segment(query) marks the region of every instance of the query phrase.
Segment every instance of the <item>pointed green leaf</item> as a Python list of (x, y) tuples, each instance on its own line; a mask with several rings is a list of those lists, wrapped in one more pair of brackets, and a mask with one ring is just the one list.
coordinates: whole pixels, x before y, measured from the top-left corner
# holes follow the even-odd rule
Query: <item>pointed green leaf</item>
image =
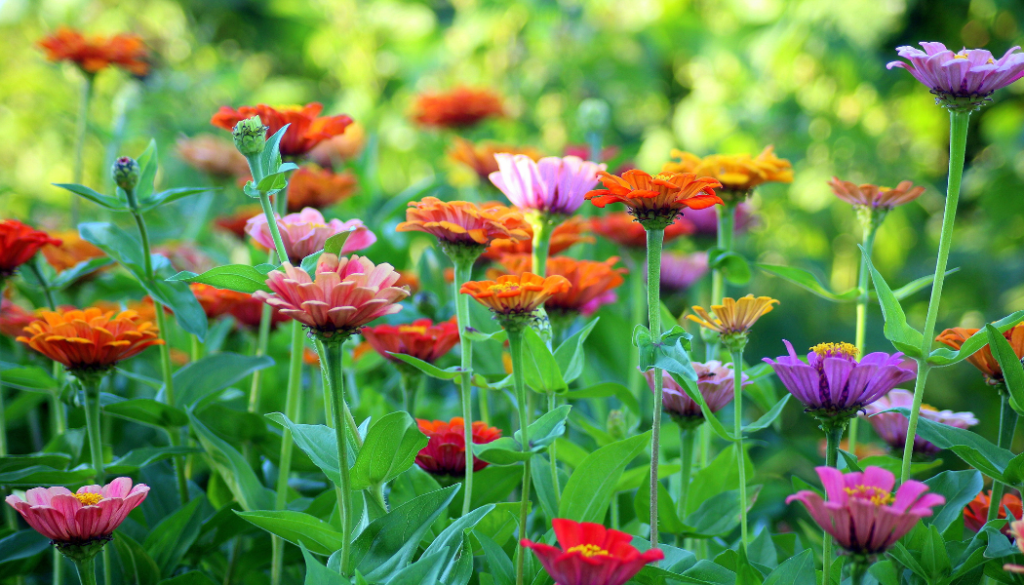
[(76, 194), (105, 208), (116, 211), (127, 211), (128, 209), (126, 201), (99, 193), (83, 185), (75, 184), (63, 184), (53, 183), (54, 186), (64, 189)]
[(1018, 414), (1024, 411), (1024, 366), (1010, 343), (998, 329), (990, 324), (986, 324), (985, 329), (993, 355), (998, 362), (1002, 371), (1005, 385), (1009, 393), (1010, 403)]
[(251, 294), (258, 291), (271, 292), (266, 283), (266, 273), (262, 272), (256, 267), (245, 265), (227, 265), (214, 268), (201, 274), (185, 271), (179, 272), (166, 280), (171, 281), (179, 281), (187, 283), (201, 283), (220, 288)]
[(785, 266), (765, 264), (757, 264), (758, 268), (764, 271), (796, 284), (822, 298), (836, 302), (846, 302), (855, 301), (860, 295), (859, 289), (855, 288), (842, 293), (835, 293), (825, 287), (813, 274), (800, 268)]
[(239, 516), (252, 524), (297, 546), (303, 546), (316, 554), (328, 556), (341, 549), (344, 540), (342, 534), (333, 526), (311, 515), (289, 510), (259, 510), (247, 512), (234, 512)]
[(598, 449), (586, 457), (579, 467), (575, 469), (563, 490), (559, 511), (559, 517), (582, 522), (603, 522), (620, 475), (633, 460), (641, 454), (650, 441), (650, 431), (634, 436)]
[(884, 333), (897, 350), (902, 352), (909, 357), (922, 357), (923, 335), (907, 323), (905, 314), (898, 300), (893, 294), (887, 283), (874, 267), (867, 252), (861, 247), (862, 255), (871, 273), (874, 286), (877, 293), (885, 322)]

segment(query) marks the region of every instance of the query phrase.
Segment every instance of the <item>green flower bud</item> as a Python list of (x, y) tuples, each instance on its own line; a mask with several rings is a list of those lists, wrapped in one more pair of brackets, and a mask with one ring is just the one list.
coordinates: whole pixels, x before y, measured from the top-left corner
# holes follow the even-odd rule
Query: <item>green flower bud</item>
[(604, 100), (593, 98), (589, 98), (582, 101), (579, 106), (577, 114), (577, 121), (582, 130), (586, 133), (600, 133), (604, 131), (609, 124), (610, 114), (610, 109), (608, 103)]
[(120, 157), (114, 163), (111, 170), (113, 179), (116, 185), (127, 192), (133, 191), (138, 184), (141, 176), (141, 171), (138, 162), (130, 157)]
[(263, 124), (258, 115), (244, 120), (237, 123), (233, 130), (233, 139), (236, 147), (240, 153), (247, 157), (258, 155), (264, 150), (266, 141), (266, 134), (269, 128)]

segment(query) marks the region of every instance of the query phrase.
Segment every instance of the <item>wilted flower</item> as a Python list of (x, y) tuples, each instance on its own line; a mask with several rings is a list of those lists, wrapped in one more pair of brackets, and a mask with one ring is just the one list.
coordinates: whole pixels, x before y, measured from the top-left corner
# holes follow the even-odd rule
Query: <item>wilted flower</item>
[[(311, 208), (306, 208), (299, 212), (277, 218), (277, 224), (288, 261), (295, 265), (300, 264), (305, 257), (323, 249), (325, 242), (331, 237), (342, 232), (353, 231), (346, 240), (341, 251), (343, 255), (364, 249), (376, 242), (376, 237), (358, 218), (343, 222), (338, 219), (326, 220), (318, 210)], [(246, 231), (257, 243), (268, 249), (275, 249), (273, 237), (265, 214), (254, 215), (247, 223)]]
[(287, 124), (288, 128), (280, 143), (280, 155), (296, 157), (304, 155), (323, 141), (344, 133), (347, 126), (352, 123), (352, 119), (346, 115), (318, 117), (323, 108), (321, 103), (311, 103), (301, 107), (275, 108), (262, 104), (255, 106), (243, 106), (237, 109), (224, 106), (211, 119), (212, 125), (231, 131), (238, 122), (257, 116), (268, 128), (268, 136), (272, 136)]
[(924, 187), (914, 187), (912, 181), (902, 181), (894, 188), (881, 187), (870, 184), (859, 185), (833, 177), (829, 184), (836, 196), (856, 208), (863, 207), (874, 209), (890, 210), (896, 206), (908, 203), (918, 198), (925, 191)]
[(760, 317), (770, 312), (779, 301), (766, 296), (758, 297), (749, 294), (737, 300), (729, 297), (723, 298), (721, 305), (711, 305), (712, 317), (703, 307), (693, 306), (692, 309), (696, 315), (688, 315), (687, 318), (707, 329), (717, 332), (726, 346), (742, 348), (746, 344), (748, 332)]
[(945, 497), (929, 492), (926, 484), (912, 480), (905, 481), (894, 494), (895, 477), (892, 473), (879, 467), (869, 466), (862, 472), (853, 472), (844, 474), (835, 468), (823, 466), (816, 469), (827, 495), (827, 502), (815, 491), (803, 490), (787, 498), (787, 504), (797, 500), (803, 503), (816, 523), (849, 553), (856, 555), (872, 556), (884, 553), (915, 526), (920, 519), (933, 515), (933, 507), (945, 503)]
[(193, 283), (189, 285), (191, 290), (202, 307), (208, 319), (215, 319), (230, 314), (232, 309), (239, 303), (249, 299), (250, 295), (244, 293), (223, 289), (200, 283)]
[[(553, 255), (558, 254), (579, 243), (590, 243), (594, 241), (592, 237), (584, 235), (589, 225), (585, 219), (576, 216), (572, 216), (556, 226), (552, 232), (549, 247), (549, 254)], [(528, 223), (524, 223), (522, 228), (527, 234), (527, 239), (502, 239), (494, 240), (481, 256), (486, 259), (498, 260), (507, 255), (532, 254), (533, 227)]]
[[(993, 355), (990, 346), (987, 344), (966, 359), (967, 361), (981, 371), (990, 385), (1003, 385), (1004, 381), (1001, 367)], [(959, 351), (965, 341), (979, 331), (979, 329), (958, 327), (944, 330), (935, 340), (955, 350)], [(1019, 324), (1002, 333), (1009, 342), (1019, 360), (1024, 358), (1024, 324)]]
[(16, 220), (10, 219), (8, 220), (0, 221), (0, 282), (11, 276), (18, 267), (27, 262), (44, 246), (48, 245), (61, 246), (61, 240), (50, 237), (47, 233), (36, 230)]
[(365, 146), (367, 137), (365, 128), (357, 122), (353, 122), (348, 126), (343, 134), (325, 140), (308, 153), (308, 158), (324, 168), (331, 168), (339, 162), (351, 160), (358, 156)]
[(449, 158), (472, 169), (482, 181), (487, 181), (490, 174), (499, 170), (498, 162), (494, 156), (499, 153), (508, 153), (525, 156), (536, 161), (543, 156), (541, 152), (531, 147), (515, 147), (506, 145), (490, 143), (483, 143), (475, 144), (460, 137), (455, 137), (452, 148), (447, 153)]
[[(724, 364), (715, 360), (704, 363), (693, 362), (693, 367), (698, 377), (697, 386), (709, 409), (713, 412), (718, 412), (733, 400), (735, 387), (735, 373), (732, 364)], [(681, 427), (689, 429), (695, 428), (705, 421), (701, 407), (689, 397), (685, 391), (671, 376), (670, 372), (662, 371), (663, 381), (663, 389), (662, 400), (664, 409)], [(651, 369), (643, 372), (652, 393), (655, 389), (655, 370)], [(747, 375), (742, 374), (743, 386), (751, 384)]]
[[(590, 219), (590, 226), (592, 230), (607, 239), (629, 248), (644, 249), (646, 245), (646, 229), (631, 214), (623, 212), (615, 212)], [(694, 227), (688, 218), (677, 217), (674, 222), (666, 227), (664, 231), (664, 243), (669, 241), (694, 232)]]
[[(627, 271), (623, 268), (614, 268), (619, 258), (613, 257), (603, 262), (576, 259), (563, 256), (552, 256), (547, 259), (546, 272), (548, 276), (564, 276), (571, 285), (567, 290), (553, 295), (544, 303), (545, 309), (552, 318), (559, 316), (572, 317), (578, 314), (589, 315), (602, 306), (617, 301), (617, 296), (614, 290), (624, 282), (622, 275)], [(502, 257), (500, 263), (510, 274), (517, 275), (532, 271), (532, 258), (528, 255)]]
[(116, 66), (136, 76), (144, 76), (149, 72), (148, 53), (141, 38), (132, 34), (119, 34), (111, 37), (95, 36), (88, 38), (78, 31), (62, 26), (55, 33), (40, 40), (37, 44), (45, 50), (48, 59), (53, 62), (66, 61), (72, 62), (88, 75), (93, 75), (110, 66)]
[[(448, 421), (417, 419), (419, 430), (428, 437), (428, 444), (416, 455), (415, 462), (421, 469), (433, 475), (456, 477), (464, 477), (466, 468), (465, 431), (464, 418), (456, 417)], [(501, 431), (481, 421), (471, 423), (472, 444), (485, 444), (501, 438)], [(477, 472), (487, 467), (488, 463), (473, 456), (473, 471)]]
[(778, 158), (775, 154), (772, 146), (768, 146), (756, 157), (746, 154), (729, 155), (725, 154), (714, 154), (702, 158), (690, 153), (677, 150), (671, 151), (671, 157), (679, 160), (666, 163), (662, 169), (662, 173), (692, 173), (700, 177), (710, 177), (722, 183), (719, 195), (726, 201), (733, 202), (743, 200), (757, 187), (767, 182), (791, 183), (793, 179), (792, 165), (788, 160)]
[(6, 298), (0, 298), (0, 334), (8, 337), (15, 338), (22, 334), (24, 327), (36, 320), (36, 316), (31, 312), (27, 311)]
[(435, 323), (429, 319), (418, 319), (409, 324), (395, 326), (386, 324), (363, 328), (360, 333), (378, 354), (390, 361), (405, 364), (391, 354), (406, 354), (432, 364), (449, 352), (460, 340), (457, 322), (454, 316), (451, 320)]
[(663, 290), (674, 291), (684, 291), (688, 289), (696, 282), (709, 272), (707, 252), (682, 253), (668, 252), (662, 256), (660, 279), (660, 285)]
[(250, 171), (246, 159), (230, 142), (209, 134), (202, 134), (191, 138), (180, 138), (177, 142), (177, 151), (180, 158), (197, 170), (218, 177), (234, 177), (247, 175)]
[(246, 225), (249, 219), (259, 214), (263, 213), (261, 205), (257, 204), (239, 206), (232, 214), (218, 217), (214, 221), (215, 226), (234, 235), (241, 240), (245, 240), (246, 236)]
[(76, 266), (82, 262), (103, 256), (106, 254), (93, 244), (82, 239), (76, 230), (61, 231), (54, 234), (60, 243), (44, 245), (40, 250), (46, 260), (55, 271), (59, 273)]
[[(975, 533), (980, 532), (988, 520), (988, 515), (991, 503), (992, 490), (987, 495), (983, 489), (963, 510), (964, 526)], [(1024, 513), (1021, 497), (1011, 493), (1004, 493), (1000, 501), (996, 519), (1007, 519), (1007, 507), (1014, 519), (1020, 519)], [(1001, 529), (1002, 533), (1011, 536), (1011, 525), (1007, 524)]]
[(572, 286), (564, 276), (553, 275), (546, 278), (527, 272), (517, 275), (500, 276), (496, 281), (470, 281), (463, 284), (460, 291), (461, 294), (468, 294), (497, 315), (503, 317), (512, 317), (528, 315), (544, 304), (552, 296), (567, 292)]
[(159, 331), (151, 322), (140, 319), (137, 312), (130, 310), (117, 313), (96, 308), (81, 310), (40, 311), (39, 318), (28, 325), (17, 339), (47, 357), (62, 364), (73, 373), (105, 372), (119, 362), (134, 356), (153, 345), (161, 345), (165, 342), (159, 338)]
[(427, 197), (417, 202), (410, 202), (406, 214), (406, 220), (396, 227), (397, 232), (420, 231), (436, 236), (446, 253), (460, 253), (460, 249), (465, 249), (469, 253), (479, 254), (487, 246), (496, 240), (507, 239), (524, 240), (529, 238), (525, 220), (520, 212), (497, 204), (480, 206), (464, 201), (444, 202), (434, 197)]
[[(885, 412), (891, 409), (898, 408), (911, 409), (913, 404), (913, 393), (902, 389), (894, 389), (865, 408), (862, 416), (868, 420), (878, 435), (897, 453), (903, 453), (909, 428), (909, 421), (905, 416), (897, 412)], [(920, 416), (941, 424), (963, 429), (976, 425), (979, 422), (971, 412), (954, 412), (947, 410), (940, 411), (926, 404), (921, 404)], [(938, 447), (918, 435), (914, 437), (913, 451), (915, 455), (930, 457), (941, 451)]]
[(708, 177), (698, 177), (692, 173), (651, 175), (636, 169), (627, 171), (618, 177), (602, 171), (598, 174), (606, 188), (589, 191), (584, 197), (600, 209), (611, 203), (623, 203), (631, 214), (647, 229), (665, 229), (686, 209), (701, 209), (724, 203), (715, 193), (715, 189), (721, 186), (718, 180)]
[(464, 87), (457, 87), (446, 92), (426, 93), (417, 96), (413, 113), (413, 119), (422, 126), (445, 128), (464, 128), (472, 126), (485, 119), (505, 115), (501, 97), (488, 89), (475, 89)]
[(1024, 54), (1017, 53), (1021, 47), (1012, 47), (997, 62), (989, 51), (980, 49), (964, 49), (956, 53), (946, 48), (944, 44), (936, 42), (921, 42), (924, 51), (908, 46), (897, 47), (898, 55), (910, 62), (894, 61), (887, 64), (887, 70), (896, 67), (904, 68), (919, 81), (928, 87), (937, 97), (937, 102), (947, 107), (962, 106), (975, 110), (995, 91), (1009, 85), (1024, 76)]
[(582, 160), (576, 157), (546, 157), (535, 162), (531, 157), (519, 154), (500, 153), (495, 155), (499, 170), (489, 175), (490, 181), (503, 192), (512, 204), (522, 211), (534, 211), (549, 214), (571, 215), (583, 204), (585, 195), (597, 184), (598, 173), (604, 171), (605, 165)]
[(546, 571), (558, 585), (623, 585), (648, 564), (664, 559), (664, 553), (659, 548), (653, 548), (642, 553), (631, 545), (633, 537), (626, 533), (606, 528), (599, 524), (556, 518), (551, 523), (560, 548), (523, 539), (521, 545), (532, 550)]
[(308, 207), (322, 210), (348, 199), (358, 192), (358, 182), (354, 174), (350, 172), (336, 173), (326, 169), (308, 165), (300, 168), (291, 174), (287, 190), (287, 210), (291, 213), (297, 212)]

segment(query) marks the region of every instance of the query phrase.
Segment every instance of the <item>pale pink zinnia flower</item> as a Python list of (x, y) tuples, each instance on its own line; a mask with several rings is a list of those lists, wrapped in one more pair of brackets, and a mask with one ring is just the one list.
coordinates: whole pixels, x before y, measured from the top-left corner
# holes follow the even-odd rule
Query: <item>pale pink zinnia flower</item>
[(131, 511), (144, 501), (150, 488), (143, 484), (133, 486), (130, 478), (120, 477), (104, 486), (93, 485), (83, 486), (73, 493), (65, 487), (33, 488), (24, 493), (25, 500), (16, 495), (7, 496), (6, 502), (17, 510), (32, 528), (55, 543), (58, 547), (70, 545), (78, 545), (101, 539), (109, 540), (111, 535), (125, 519)]
[[(347, 254), (367, 248), (376, 241), (376, 236), (358, 219), (352, 219), (344, 222), (338, 219), (326, 220), (319, 210), (308, 207), (301, 211), (277, 219), (277, 223), (288, 260), (297, 266), (307, 256), (323, 249), (325, 243), (330, 237), (342, 232), (351, 231), (340, 253)], [(273, 237), (265, 214), (261, 213), (249, 219), (246, 225), (246, 232), (259, 244), (269, 249), (275, 249)]]
[(660, 279), (662, 289), (677, 291), (685, 291), (707, 274), (709, 268), (707, 252), (699, 252), (687, 254), (669, 252), (662, 255), (661, 275)]
[(935, 42), (921, 42), (924, 51), (908, 46), (897, 47), (898, 54), (910, 62), (894, 61), (887, 64), (887, 69), (898, 67), (904, 68), (940, 98), (985, 98), (997, 90), (1007, 86), (1024, 76), (1024, 54), (1018, 52), (1021, 47), (1013, 47), (996, 61), (989, 51), (980, 49), (962, 50), (956, 53), (946, 48), (944, 44)]
[(788, 497), (785, 503), (802, 502), (816, 523), (849, 553), (856, 555), (875, 555), (883, 553), (913, 528), (920, 519), (933, 515), (932, 507), (946, 503), (942, 495), (927, 492), (928, 485), (908, 479), (894, 494), (895, 477), (892, 473), (879, 467), (869, 466), (862, 472), (843, 473), (834, 468), (823, 466), (816, 469), (827, 495), (827, 502), (816, 491), (804, 490)]
[[(713, 412), (719, 411), (733, 400), (735, 375), (732, 364), (724, 364), (715, 360), (704, 363), (696, 362), (692, 364), (698, 377), (697, 386), (709, 409)], [(689, 397), (684, 390), (668, 373), (663, 371), (663, 391), (662, 400), (664, 410), (682, 425), (696, 426), (705, 421), (700, 406)], [(653, 369), (643, 373), (653, 392), (656, 378), (655, 378)], [(751, 383), (747, 375), (742, 374), (743, 387)]]
[[(902, 453), (904, 449), (909, 427), (909, 420), (901, 413), (884, 411), (896, 408), (912, 409), (913, 393), (902, 389), (895, 389), (866, 407), (862, 416), (868, 420), (876, 432), (890, 447), (895, 453)], [(971, 412), (955, 412), (948, 410), (940, 411), (928, 405), (922, 404), (920, 412), (921, 416), (938, 423), (962, 429), (977, 425), (979, 422)], [(922, 455), (931, 456), (941, 451), (938, 447), (918, 435), (914, 437), (913, 453)]]
[(285, 262), (280, 270), (272, 271), (268, 276), (267, 284), (274, 294), (258, 291), (252, 297), (279, 309), (281, 314), (296, 319), (322, 338), (330, 338), (336, 335), (347, 336), (379, 317), (399, 312), (402, 307), (398, 303), (410, 295), (407, 288), (394, 286), (401, 276), (390, 264), (383, 263), (375, 266), (368, 258), (356, 256), (344, 257), (323, 253), (317, 261), (315, 281), (303, 270)]
[(541, 158), (538, 162), (523, 154), (498, 153), (494, 155), (500, 170), (489, 174), (491, 182), (502, 191), (513, 205), (522, 211), (530, 210), (565, 215), (571, 215), (583, 204), (585, 194), (598, 184), (598, 171), (605, 171), (606, 165), (586, 161), (574, 156)]

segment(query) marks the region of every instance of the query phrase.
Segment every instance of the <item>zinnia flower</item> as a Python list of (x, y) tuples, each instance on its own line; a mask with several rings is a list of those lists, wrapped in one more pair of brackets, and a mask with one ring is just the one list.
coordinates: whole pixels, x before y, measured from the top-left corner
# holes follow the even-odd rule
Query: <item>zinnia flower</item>
[[(987, 344), (966, 359), (967, 361), (981, 371), (990, 385), (1000, 385), (1004, 384), (1002, 369), (998, 362), (993, 355), (990, 346)], [(979, 329), (957, 327), (945, 330), (935, 339), (953, 349), (959, 351), (965, 341), (979, 331)], [(1019, 360), (1024, 358), (1024, 324), (1019, 324), (1002, 333), (1009, 342)]]
[(322, 210), (348, 199), (358, 192), (358, 183), (354, 174), (350, 172), (336, 173), (326, 169), (308, 165), (297, 169), (290, 177), (287, 192), (287, 207), (289, 212), (294, 213), (308, 207)]
[(688, 254), (670, 252), (663, 254), (660, 275), (660, 283), (662, 290), (675, 291), (684, 291), (688, 289), (708, 273), (708, 257), (707, 252), (697, 252)]
[(25, 327), (24, 334), (16, 339), (49, 358), (62, 364), (71, 372), (101, 372), (110, 369), (119, 362), (134, 356), (153, 345), (161, 345), (165, 342), (159, 338), (159, 331), (151, 322), (140, 319), (136, 311), (128, 310), (117, 313), (93, 307), (82, 310), (74, 309), (54, 311), (40, 310), (39, 318)]
[(0, 334), (8, 337), (15, 338), (22, 334), (24, 327), (37, 319), (32, 312), (27, 311), (6, 298), (0, 298)]
[(280, 154), (284, 156), (298, 157), (306, 154), (323, 141), (344, 133), (347, 126), (352, 123), (352, 119), (346, 115), (318, 117), (324, 107), (319, 103), (310, 103), (303, 107), (275, 108), (262, 104), (255, 106), (244, 106), (237, 109), (222, 107), (211, 119), (212, 125), (231, 131), (238, 122), (258, 115), (263, 124), (268, 127), (268, 136), (272, 136), (287, 124), (288, 128), (280, 143)]
[(554, 275), (544, 278), (529, 272), (525, 272), (519, 275), (508, 275), (499, 277), (496, 281), (470, 281), (463, 284), (459, 293), (470, 295), (497, 315), (509, 317), (530, 314), (545, 303), (552, 296), (566, 292), (571, 288), (571, 284), (564, 276)]
[(470, 127), (487, 118), (503, 116), (505, 112), (500, 97), (492, 91), (485, 89), (475, 89), (464, 87), (457, 87), (449, 91), (436, 93), (425, 93), (418, 96), (414, 106), (413, 119), (422, 126), (454, 129)]
[(490, 143), (475, 144), (460, 137), (455, 137), (453, 147), (447, 152), (449, 159), (473, 169), (482, 182), (488, 180), (490, 174), (499, 171), (499, 165), (494, 156), (499, 153), (508, 153), (525, 156), (533, 160), (538, 160), (543, 156), (541, 152), (531, 147), (519, 147)]
[[(328, 222), (320, 212), (313, 208), (305, 208), (300, 212), (278, 217), (276, 221), (285, 250), (285, 254), (291, 263), (297, 265), (307, 256), (323, 249), (325, 243), (331, 236), (348, 231), (353, 231), (346, 240), (341, 251), (343, 255), (364, 249), (376, 242), (376, 237), (358, 218), (343, 222), (338, 219), (333, 219)], [(259, 244), (268, 249), (275, 249), (273, 237), (265, 214), (261, 213), (250, 218), (246, 225), (246, 232)]]
[[(465, 476), (466, 463), (464, 418), (456, 417), (447, 422), (438, 420), (432, 421), (417, 419), (419, 430), (429, 438), (428, 444), (416, 456), (415, 463), (422, 469), (433, 475), (457, 477)], [(471, 424), (472, 444), (484, 444), (492, 442), (502, 437), (500, 429), (487, 426), (485, 422), (478, 421)], [(488, 463), (473, 456), (473, 471), (477, 472), (487, 467)]]
[(494, 155), (500, 170), (489, 174), (490, 181), (503, 192), (512, 204), (522, 211), (535, 211), (547, 214), (571, 215), (583, 204), (584, 196), (597, 184), (598, 174), (607, 167), (603, 164), (598, 164), (575, 157), (546, 157), (536, 161), (526, 155), (518, 154), (501, 153)]
[(507, 239), (524, 240), (530, 237), (525, 227), (527, 225), (521, 213), (497, 204), (480, 206), (464, 201), (444, 202), (434, 197), (427, 197), (417, 202), (410, 202), (406, 214), (406, 221), (399, 224), (396, 228), (397, 232), (420, 231), (436, 236), (443, 247), (465, 248), (481, 251), (496, 240)]
[(353, 122), (346, 128), (344, 133), (325, 140), (308, 153), (308, 158), (324, 168), (332, 168), (340, 162), (349, 161), (359, 156), (365, 146), (367, 137), (365, 128), (357, 122)]
[[(563, 256), (552, 256), (547, 259), (546, 274), (550, 276), (564, 276), (571, 286), (566, 290), (552, 295), (545, 303), (545, 310), (551, 315), (561, 315), (571, 317), (577, 314), (589, 315), (602, 306), (617, 301), (617, 296), (614, 290), (624, 282), (622, 275), (627, 271), (623, 268), (614, 268), (619, 258), (613, 257), (603, 262), (580, 260)], [(532, 259), (529, 255), (505, 256), (500, 262), (509, 274), (517, 275), (532, 270)]]
[(792, 164), (787, 160), (778, 158), (774, 153), (772, 146), (768, 146), (756, 157), (746, 154), (727, 155), (723, 154), (714, 154), (702, 158), (690, 153), (677, 150), (671, 151), (671, 158), (680, 160), (667, 163), (662, 168), (662, 173), (692, 173), (698, 176), (714, 178), (721, 183), (721, 197), (729, 202), (743, 200), (757, 187), (768, 182), (791, 183), (793, 179)]
[(406, 365), (391, 354), (406, 354), (432, 364), (449, 352), (460, 340), (457, 322), (454, 317), (450, 320), (437, 323), (425, 318), (416, 320), (409, 324), (396, 326), (386, 324), (363, 328), (360, 333), (381, 356), (393, 362)]
[[(991, 502), (991, 490), (987, 495), (983, 489), (963, 510), (964, 526), (975, 533), (980, 532), (988, 520), (988, 514)], [(1021, 518), (1024, 513), (1021, 497), (1011, 493), (1004, 493), (1000, 501), (997, 519), (1006, 519), (1008, 507), (1013, 518)], [(1002, 533), (1011, 536), (1011, 525), (1007, 524), (1001, 529)]]
[[(564, 146), (563, 153), (564, 156), (574, 156), (585, 160), (589, 158), (591, 150), (590, 146), (585, 144), (573, 144)], [(598, 158), (602, 161), (608, 161), (615, 158), (620, 153), (620, 148), (613, 145), (603, 147), (600, 151)]]
[(692, 309), (696, 315), (688, 315), (687, 318), (703, 327), (716, 332), (720, 335), (723, 343), (745, 345), (747, 334), (760, 317), (770, 312), (779, 301), (766, 296), (758, 297), (749, 294), (737, 300), (729, 297), (723, 298), (722, 305), (712, 305), (713, 318), (703, 307), (693, 306)]
[(824, 343), (813, 347), (807, 355), (807, 363), (801, 361), (789, 341), (783, 340), (789, 355), (779, 357), (775, 362), (765, 357), (764, 362), (770, 364), (786, 388), (807, 407), (806, 411), (821, 419), (835, 419), (844, 421), (878, 400), (898, 385), (913, 379), (917, 376), (914, 371), (902, 367), (903, 354), (898, 353), (891, 355), (881, 352), (869, 354), (858, 361), (856, 348), (850, 343)]
[(200, 283), (191, 283), (190, 288), (203, 309), (208, 319), (215, 319), (229, 314), (236, 305), (249, 299), (250, 295), (234, 291), (223, 289)]
[[(1021, 553), (1024, 554), (1024, 520), (1019, 520), (1010, 523), (1010, 533)], [(1004, 564), (1003, 569), (1010, 572), (1017, 573), (1024, 573), (1024, 566), (1013, 564)]]
[(141, 38), (132, 34), (119, 34), (111, 37), (95, 36), (88, 38), (78, 31), (62, 26), (55, 33), (40, 40), (37, 44), (45, 50), (48, 59), (53, 62), (66, 61), (72, 62), (88, 75), (93, 75), (110, 66), (117, 66), (136, 76), (144, 76), (149, 72), (148, 53)]
[[(905, 416), (897, 412), (885, 412), (891, 409), (902, 408), (911, 409), (913, 402), (913, 393), (902, 389), (895, 389), (865, 407), (863, 415), (873, 427), (875, 431), (890, 447), (894, 453), (903, 453), (909, 428), (909, 421)], [(976, 425), (979, 422), (971, 412), (954, 412), (947, 410), (940, 411), (926, 404), (921, 404), (920, 416), (941, 424), (963, 429)], [(929, 457), (933, 456), (941, 450), (935, 445), (915, 434), (913, 448), (913, 454)]]
[(59, 242), (45, 245), (40, 250), (47, 262), (59, 273), (76, 266), (82, 262), (104, 256), (104, 252), (91, 243), (82, 239), (76, 229), (54, 233)]
[(995, 91), (1009, 85), (1024, 76), (1024, 54), (1018, 53), (1020, 47), (1012, 47), (997, 62), (989, 51), (978, 49), (969, 50), (964, 49), (956, 53), (946, 48), (944, 44), (935, 42), (921, 42), (924, 51), (908, 46), (897, 47), (897, 54), (910, 62), (894, 61), (887, 64), (887, 69), (898, 67), (904, 68), (919, 81), (928, 87), (937, 97), (937, 102), (948, 106), (955, 102), (963, 102), (973, 108), (978, 106)]
[(606, 528), (600, 524), (575, 522), (571, 520), (557, 518), (552, 521), (552, 526), (560, 547), (552, 546), (521, 539), (521, 545), (532, 550), (546, 571), (558, 585), (622, 585), (631, 579), (646, 565), (664, 559), (664, 554), (659, 548), (653, 548), (642, 553), (631, 545), (633, 537), (626, 533)]
[(399, 312), (402, 307), (398, 303), (409, 295), (408, 289), (393, 287), (399, 276), (389, 263), (374, 265), (368, 258), (356, 256), (346, 257), (325, 253), (318, 258), (315, 281), (303, 270), (285, 261), (281, 270), (272, 271), (268, 276), (267, 284), (273, 294), (258, 290), (252, 297), (279, 309), (283, 315), (296, 319), (321, 338), (331, 339), (339, 336), (343, 339), (379, 317)]
[(715, 189), (721, 186), (718, 180), (708, 177), (698, 177), (693, 173), (670, 174), (660, 174), (654, 177), (642, 171), (634, 169), (624, 172), (620, 178), (603, 171), (598, 173), (605, 188), (587, 192), (585, 198), (601, 209), (611, 203), (623, 203), (635, 218), (648, 229), (665, 229), (686, 209), (704, 209), (724, 202), (715, 193)]
[(864, 207), (872, 210), (877, 209), (887, 211), (897, 206), (908, 203), (918, 198), (925, 191), (924, 187), (914, 187), (912, 181), (902, 181), (894, 188), (881, 187), (870, 184), (859, 185), (833, 177), (829, 184), (837, 197), (857, 208)]
[(248, 164), (244, 156), (230, 142), (209, 134), (204, 134), (189, 138), (180, 138), (177, 142), (177, 152), (180, 158), (196, 170), (217, 177), (235, 177), (248, 175), (250, 171)]
[(263, 213), (261, 205), (255, 204), (253, 205), (244, 205), (237, 208), (232, 214), (218, 217), (214, 221), (215, 226), (224, 231), (231, 233), (239, 239), (244, 241), (246, 237), (246, 225), (249, 219), (259, 214)]
[(95, 485), (83, 486), (73, 493), (65, 487), (33, 488), (23, 494), (24, 499), (15, 494), (8, 496), (5, 501), (15, 509), (31, 527), (54, 543), (59, 548), (87, 544), (93, 541), (110, 540), (113, 533), (127, 517), (129, 513), (146, 499), (150, 488), (144, 484), (132, 485), (131, 478), (120, 477), (103, 486)]
[(879, 467), (869, 466), (862, 472), (843, 473), (834, 468), (822, 466), (816, 469), (827, 495), (827, 502), (815, 491), (804, 490), (788, 497), (786, 502), (800, 501), (820, 527), (829, 534), (849, 553), (857, 555), (877, 555), (885, 552), (914, 527), (920, 519), (933, 515), (932, 507), (945, 503), (945, 497), (929, 492), (926, 484), (912, 480), (905, 481), (894, 494), (895, 477), (892, 473)]
[[(704, 363), (693, 362), (693, 367), (698, 377), (697, 386), (711, 412), (718, 412), (733, 400), (735, 387), (735, 373), (732, 364), (724, 364), (715, 360)], [(690, 398), (682, 387), (666, 371), (662, 371), (663, 379), (663, 408), (680, 426), (688, 429), (698, 427), (705, 419), (700, 406)], [(656, 380), (654, 369), (643, 372), (650, 388), (654, 393)], [(742, 374), (742, 385), (746, 386), (752, 383), (747, 375)]]
[[(549, 248), (549, 255), (556, 255), (579, 243), (590, 243), (594, 241), (592, 237), (584, 235), (589, 225), (585, 219), (575, 216), (570, 216), (552, 230)], [(499, 260), (506, 255), (532, 255), (533, 227), (527, 222), (522, 225), (522, 229), (527, 235), (527, 239), (501, 239), (492, 241), (490, 245), (483, 253), (481, 257), (492, 260)], [(636, 226), (643, 231), (641, 226)]]
[[(623, 212), (616, 212), (590, 219), (590, 226), (593, 231), (605, 238), (625, 247), (640, 249), (646, 248), (646, 229), (631, 214)], [(664, 231), (664, 243), (669, 241), (694, 232), (694, 226), (689, 220), (689, 213), (686, 218), (677, 217), (674, 222), (666, 227)]]
[(27, 262), (45, 245), (61, 246), (61, 240), (50, 237), (47, 233), (36, 230), (16, 220), (10, 219), (8, 220), (0, 221), (0, 282), (11, 276), (18, 267)]

